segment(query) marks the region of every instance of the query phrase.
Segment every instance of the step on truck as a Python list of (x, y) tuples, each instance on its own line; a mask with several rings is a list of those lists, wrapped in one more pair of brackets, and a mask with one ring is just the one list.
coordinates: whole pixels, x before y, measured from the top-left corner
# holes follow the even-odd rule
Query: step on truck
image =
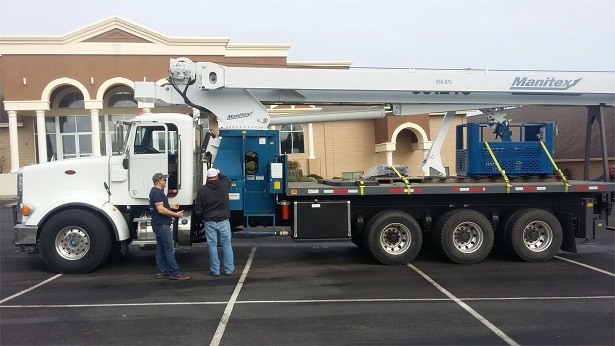
[[(160, 85), (144, 82), (135, 82), (135, 99), (143, 103), (184, 104), (216, 116), (220, 126), (217, 134), (206, 130), (199, 118), (181, 114), (147, 113), (117, 124), (115, 130), (117, 147), (112, 155), (55, 161), (19, 168), (17, 205), (14, 209), (14, 245), (21, 246), (37, 245), (47, 266), (60, 273), (86, 273), (98, 267), (113, 252), (127, 253), (130, 243), (144, 249), (155, 247), (156, 241), (151, 227), (148, 197), (153, 173), (160, 172), (169, 175), (165, 191), (171, 204), (179, 204), (184, 213), (171, 227), (177, 244), (185, 247), (205, 240), (202, 222), (193, 217), (195, 194), (203, 182), (203, 169), (217, 168), (231, 180), (230, 203), (232, 225), (250, 235), (290, 236), (294, 241), (349, 240), (372, 255), (375, 261), (392, 266), (411, 262), (429, 237), (444, 256), (457, 263), (469, 264), (479, 262), (495, 249), (509, 251), (524, 261), (537, 262), (550, 260), (559, 250), (576, 252), (576, 238), (590, 238), (607, 228), (615, 197), (615, 182), (568, 180), (552, 159), (554, 129), (551, 123), (509, 124), (501, 110), (506, 107), (530, 105), (564, 105), (587, 106), (594, 111), (613, 104), (615, 97), (614, 73), (592, 72), (430, 70), (335, 70), (231, 67), (181, 58), (171, 60), (167, 84)], [(280, 132), (269, 127), (274, 125), (374, 118), (445, 111), (444, 121), (421, 167), (424, 176), (408, 177), (393, 166), (385, 166), (396, 174), (390, 179), (320, 179), (315, 182), (289, 182), (288, 156), (280, 153)], [(485, 123), (470, 123), (456, 127), (456, 176), (445, 176), (439, 152), (454, 111), (481, 109), (489, 118)], [(271, 117), (266, 107), (273, 104), (353, 106), (350, 110)]]

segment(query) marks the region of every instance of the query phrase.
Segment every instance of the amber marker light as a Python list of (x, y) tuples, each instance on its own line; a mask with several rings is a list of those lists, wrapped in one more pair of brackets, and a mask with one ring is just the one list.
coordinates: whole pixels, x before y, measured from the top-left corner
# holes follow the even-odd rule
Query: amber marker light
[(29, 206), (24, 204), (24, 205), (21, 206), (21, 212), (23, 216), (28, 216), (32, 212), (32, 208)]

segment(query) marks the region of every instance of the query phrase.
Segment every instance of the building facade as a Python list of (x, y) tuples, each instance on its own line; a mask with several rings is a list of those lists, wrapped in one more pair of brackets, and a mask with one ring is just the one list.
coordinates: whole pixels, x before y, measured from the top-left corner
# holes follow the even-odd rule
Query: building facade
[[(196, 61), (209, 61), (229, 66), (271, 67), (349, 68), (352, 62), (287, 62), (289, 44), (231, 44), (228, 38), (202, 38), (169, 37), (122, 18), (112, 17), (61, 36), (0, 36), (0, 94), (2, 98), (2, 115), (0, 119), (0, 159), (3, 186), (13, 185), (14, 175), (21, 166), (88, 156), (110, 155), (113, 151), (113, 125), (115, 121), (134, 117), (143, 112), (170, 112), (190, 114), (204, 118), (212, 130), (217, 130), (218, 124), (214, 114), (201, 114), (196, 110), (186, 106), (171, 106), (136, 102), (133, 97), (134, 81), (164, 81), (170, 58), (184, 56)], [(338, 177), (348, 171), (365, 171), (376, 164), (391, 163), (408, 165), (413, 173), (418, 174), (418, 166), (431, 143), (431, 133), (435, 133), (442, 116), (425, 114), (373, 120), (287, 125), (281, 126), (282, 150), (301, 165), (304, 174), (315, 174), (326, 178)], [(297, 111), (294, 107), (271, 109), (272, 114)], [(454, 161), (454, 157), (443, 157), (450, 166)], [(323, 109), (311, 107), (313, 112)], [(456, 123), (464, 118), (460, 114)], [(446, 148), (442, 152), (455, 152)]]
[[(0, 196), (12, 196), (16, 190), (16, 174), (20, 166), (91, 156), (111, 155), (114, 151), (113, 122), (128, 119), (145, 112), (168, 112), (190, 114), (202, 118), (214, 132), (219, 127), (214, 114), (203, 114), (189, 106), (174, 106), (136, 102), (133, 97), (134, 81), (165, 82), (170, 58), (187, 57), (195, 61), (209, 61), (228, 66), (349, 69), (352, 62), (293, 62), (287, 60), (289, 44), (231, 44), (229, 38), (193, 37), (170, 37), (120, 17), (111, 17), (61, 36), (0, 36), (0, 131)], [(420, 115), (387, 117), (380, 119), (277, 126), (281, 132), (282, 150), (301, 165), (304, 174), (314, 174), (327, 178), (340, 177), (346, 172), (364, 172), (377, 164), (400, 164), (408, 166), (412, 175), (422, 175), (418, 168), (442, 121), (443, 114), (424, 114)], [(444, 167), (448, 167), (451, 175), (455, 175), (455, 125), (465, 122), (465, 113), (459, 113), (455, 118), (441, 152)], [(320, 112), (328, 109), (305, 106), (271, 107), (270, 114), (301, 112)]]

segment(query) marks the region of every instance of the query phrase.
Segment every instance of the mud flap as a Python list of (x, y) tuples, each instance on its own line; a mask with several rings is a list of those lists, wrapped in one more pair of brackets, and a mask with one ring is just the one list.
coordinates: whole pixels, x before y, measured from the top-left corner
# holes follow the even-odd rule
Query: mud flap
[(574, 229), (574, 225), (573, 214), (569, 213), (559, 212), (554, 212), (562, 227), (563, 234), (563, 238), (562, 243), (560, 249), (567, 252), (577, 253), (576, 242), (576, 237)]

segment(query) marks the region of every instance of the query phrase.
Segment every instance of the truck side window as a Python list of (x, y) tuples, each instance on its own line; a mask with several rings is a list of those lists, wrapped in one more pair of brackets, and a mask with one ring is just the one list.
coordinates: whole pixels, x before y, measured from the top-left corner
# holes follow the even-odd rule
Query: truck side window
[(249, 151), (245, 153), (245, 174), (248, 175), (254, 175), (257, 173), (258, 169), (258, 154), (255, 152)]
[(166, 150), (165, 143), (165, 127), (144, 127), (146, 126), (137, 128), (134, 144), (134, 154), (155, 154), (167, 151)]

